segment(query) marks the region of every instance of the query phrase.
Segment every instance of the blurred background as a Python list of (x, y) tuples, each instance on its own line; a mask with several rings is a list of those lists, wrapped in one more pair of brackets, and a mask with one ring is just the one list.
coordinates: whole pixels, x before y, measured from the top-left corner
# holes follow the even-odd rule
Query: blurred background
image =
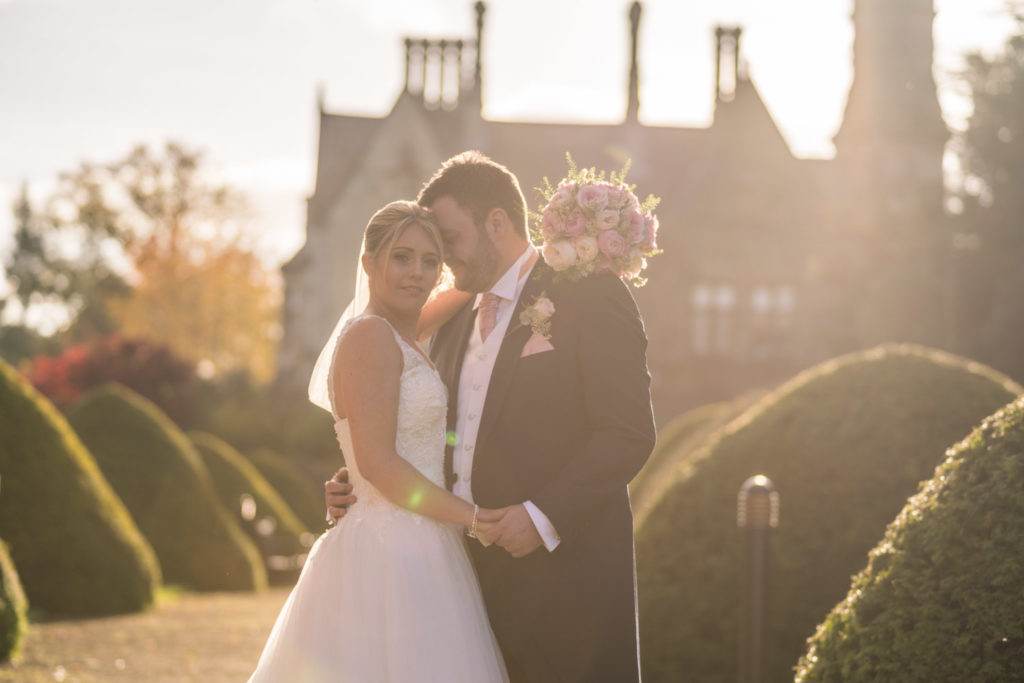
[[(373, 211), (395, 198), (411, 198), (444, 159), (468, 148), (480, 149), (516, 172), (532, 210), (542, 201), (536, 187), (565, 175), (567, 152), (581, 165), (616, 172), (628, 162), (638, 195), (659, 195), (659, 247), (635, 296), (645, 320), (659, 444), (630, 489), (636, 515), (642, 650), (651, 680), (734, 680), (737, 636), (735, 491), (758, 472), (771, 477), (784, 502), (771, 569), (778, 608), (769, 619), (771, 680), (788, 680), (817, 625), (840, 600), (882, 534), (899, 535), (899, 510), (918, 520), (913, 495), (952, 444), (993, 413), (959, 452), (990, 441), (1019, 478), (1020, 408), (994, 414), (1024, 388), (1024, 5), (1000, 0), (723, 0), (715, 2), (596, 0), (270, 0), (228, 1), (0, 0), (0, 538), (0, 614), (0, 661), (18, 651), (28, 603), (37, 627), (24, 664), (0, 667), (0, 680), (62, 680), (68, 673), (98, 680), (174, 677), (185, 647), (196, 680), (236, 680), (250, 671), (284, 593), (256, 603), (187, 602), (236, 619), (229, 627), (205, 615), (169, 637), (159, 609), (132, 648), (110, 638), (101, 619), (91, 637), (68, 636), (90, 624), (59, 619), (145, 611), (168, 590), (245, 592), (293, 582), (315, 534), (323, 530), (321, 482), (342, 462), (328, 416), (304, 397), (313, 361), (350, 296), (363, 227)], [(1024, 533), (1024, 507), (1009, 474), (986, 477), (1014, 494), (996, 510), (963, 514), (1017, 525), (1004, 546), (991, 527), (975, 531), (959, 575), (975, 577), (976, 547), (990, 549), (1003, 586), (1021, 585), (1020, 567), (1003, 567)], [(1024, 642), (999, 613), (978, 637), (1020, 676)], [(945, 661), (926, 648), (949, 640), (924, 633), (920, 651), (898, 654), (895, 664)], [(909, 602), (940, 610), (955, 635), (967, 618), (939, 599)], [(966, 654), (953, 658), (972, 672), (980, 665)]]

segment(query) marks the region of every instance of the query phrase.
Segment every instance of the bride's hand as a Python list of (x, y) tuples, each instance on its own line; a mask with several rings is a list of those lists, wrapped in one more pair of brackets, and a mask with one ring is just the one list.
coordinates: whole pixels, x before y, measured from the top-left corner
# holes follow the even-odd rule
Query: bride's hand
[(476, 540), (482, 544), (485, 548), (492, 544), (485, 540), (484, 534), (495, 525), (493, 523), (481, 522), (478, 521), (476, 531)]

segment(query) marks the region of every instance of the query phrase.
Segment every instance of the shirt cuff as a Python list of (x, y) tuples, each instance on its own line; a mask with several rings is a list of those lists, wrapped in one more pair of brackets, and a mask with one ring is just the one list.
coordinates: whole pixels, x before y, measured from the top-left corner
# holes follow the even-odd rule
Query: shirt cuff
[(530, 501), (523, 502), (523, 504), (541, 538), (546, 549), (550, 552), (555, 550), (560, 543), (561, 539), (555, 528), (546, 515)]

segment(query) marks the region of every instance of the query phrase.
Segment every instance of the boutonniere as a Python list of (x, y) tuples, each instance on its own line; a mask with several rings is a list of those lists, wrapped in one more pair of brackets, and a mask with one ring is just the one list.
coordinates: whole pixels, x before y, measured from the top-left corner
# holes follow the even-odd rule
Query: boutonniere
[(551, 320), (555, 312), (555, 307), (552, 301), (547, 297), (545, 292), (541, 292), (530, 306), (524, 308), (519, 317), (520, 326), (529, 326), (533, 332), (550, 341), (551, 331)]

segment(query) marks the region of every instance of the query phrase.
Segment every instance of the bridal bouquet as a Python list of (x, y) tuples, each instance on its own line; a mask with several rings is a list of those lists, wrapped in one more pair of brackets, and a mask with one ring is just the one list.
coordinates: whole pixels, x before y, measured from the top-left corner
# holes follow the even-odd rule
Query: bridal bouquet
[(656, 246), (658, 221), (653, 212), (660, 200), (650, 194), (642, 204), (633, 192), (634, 186), (625, 184), (628, 162), (620, 173), (612, 172), (607, 180), (604, 172), (597, 173), (594, 168), (578, 169), (568, 153), (569, 174), (554, 188), (545, 176), (543, 188), (538, 188), (546, 202), (539, 213), (531, 213), (536, 225), (531, 231), (535, 242), (541, 244), (543, 258), (552, 269), (574, 279), (580, 279), (592, 273), (610, 272), (639, 288), (647, 281), (640, 276), (647, 264), (647, 259), (661, 252)]

